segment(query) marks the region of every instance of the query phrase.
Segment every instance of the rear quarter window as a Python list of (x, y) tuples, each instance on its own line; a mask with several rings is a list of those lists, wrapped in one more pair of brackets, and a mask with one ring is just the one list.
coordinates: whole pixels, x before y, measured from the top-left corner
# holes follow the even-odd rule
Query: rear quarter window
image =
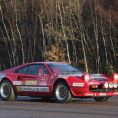
[(26, 67), (23, 67), (19, 69), (16, 70), (15, 73), (21, 73), (26, 74), (28, 67), (29, 66), (24, 66)]

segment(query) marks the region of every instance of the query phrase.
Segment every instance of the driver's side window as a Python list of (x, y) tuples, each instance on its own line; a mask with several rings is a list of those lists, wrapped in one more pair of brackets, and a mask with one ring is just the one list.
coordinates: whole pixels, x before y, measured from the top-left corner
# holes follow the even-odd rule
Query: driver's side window
[(40, 68), (41, 69), (43, 70), (43, 74), (46, 75), (50, 75), (50, 74), (46, 67), (42, 64), (40, 64), (38, 69), (38, 73)]

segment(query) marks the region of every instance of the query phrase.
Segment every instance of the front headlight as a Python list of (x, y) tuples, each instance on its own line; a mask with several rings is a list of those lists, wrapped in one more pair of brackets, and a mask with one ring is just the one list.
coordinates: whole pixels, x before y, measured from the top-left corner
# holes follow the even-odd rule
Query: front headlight
[(109, 88), (113, 88), (114, 86), (114, 84), (113, 83), (109, 83)]
[(105, 88), (108, 88), (109, 86), (108, 82), (107, 84), (106, 82), (104, 85)]
[(114, 88), (117, 88), (118, 86), (118, 84), (116, 83), (114, 83)]

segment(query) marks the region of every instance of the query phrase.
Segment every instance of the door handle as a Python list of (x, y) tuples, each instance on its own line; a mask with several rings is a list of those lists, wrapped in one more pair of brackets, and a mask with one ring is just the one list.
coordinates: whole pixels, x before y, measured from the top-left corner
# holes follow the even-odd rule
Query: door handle
[(17, 80), (20, 80), (18, 81), (22, 80), (22, 76), (18, 76)]

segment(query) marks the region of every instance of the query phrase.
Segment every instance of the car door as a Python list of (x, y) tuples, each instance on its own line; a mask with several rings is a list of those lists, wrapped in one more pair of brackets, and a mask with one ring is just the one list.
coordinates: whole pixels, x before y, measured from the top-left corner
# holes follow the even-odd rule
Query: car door
[[(18, 80), (19, 81), (23, 82), (22, 83), (22, 85), (21, 86), (17, 86), (17, 89), (19, 93), (32, 96), (40, 95), (40, 93), (44, 93), (49, 92), (49, 88), (48, 84), (50, 83), (50, 78), (49, 74), (50, 75), (44, 64), (33, 64), (26, 66), (18, 70), (18, 75), (19, 73)], [(41, 68), (43, 72), (43, 76), (40, 77), (39, 75), (39, 71)]]

